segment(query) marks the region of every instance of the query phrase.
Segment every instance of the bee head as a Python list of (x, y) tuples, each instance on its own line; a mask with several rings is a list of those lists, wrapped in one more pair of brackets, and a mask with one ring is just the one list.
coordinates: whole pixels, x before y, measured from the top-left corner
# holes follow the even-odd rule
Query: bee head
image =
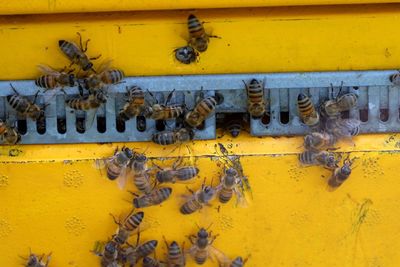
[(252, 79), (250, 82), (250, 85), (258, 85), (259, 83), (260, 82), (256, 79)]
[(69, 82), (69, 86), (71, 87), (75, 86), (75, 75), (73, 74), (69, 74), (68, 78)]
[(113, 252), (114, 254), (117, 248), (115, 247), (117, 246), (115, 242), (111, 241), (109, 242), (105, 245), (105, 248), (104, 248), (106, 252), (111, 253), (113, 254)]
[(30, 266), (36, 266), (39, 262), (39, 261), (36, 255), (32, 254), (31, 254), (28, 259), (28, 261), (27, 265)]
[(209, 234), (208, 233), (206, 230), (207, 229), (201, 228), (198, 232), (197, 234), (198, 238), (208, 238)]
[(225, 171), (226, 175), (231, 176), (236, 176), (238, 175), (237, 171), (233, 168), (231, 168), (233, 167), (229, 168)]
[(96, 95), (96, 99), (100, 101), (101, 103), (105, 103), (107, 100), (107, 95), (103, 92), (100, 90), (98, 91), (97, 91)]
[(126, 147), (125, 148), (124, 146), (123, 151), (128, 158), (131, 159), (134, 157), (134, 152), (130, 149)]
[(89, 61), (82, 69), (85, 71), (87, 71), (93, 68), (93, 63), (92, 63)]

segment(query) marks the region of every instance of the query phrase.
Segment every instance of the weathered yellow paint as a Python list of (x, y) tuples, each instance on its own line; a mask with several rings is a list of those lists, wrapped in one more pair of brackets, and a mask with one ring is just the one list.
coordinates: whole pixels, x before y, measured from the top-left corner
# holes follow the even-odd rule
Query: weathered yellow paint
[(120, 11), (145, 10), (159, 10), (182, 9), (197, 9), (220, 8), (254, 7), (277, 6), (329, 5), (350, 4), (371, 4), (398, 3), (400, 0), (248, 0), (244, 1), (240, 0), (216, 0), (218, 1), (204, 0), (193, 1), (181, 0), (168, 1), (160, 0), (138, 0), (134, 1), (128, 0), (113, 1), (103, 0), (88, 0), (84, 1), (72, 0), (22, 0), (16, 1), (0, 0), (0, 14), (21, 14), (66, 13), (93, 12)]
[[(185, 216), (179, 214), (178, 209), (182, 201), (181, 194), (186, 194), (185, 185), (173, 185), (173, 197), (163, 205), (145, 209), (146, 222), (151, 228), (142, 233), (142, 240), (161, 239), (164, 234), (168, 240), (184, 241), (186, 235), (195, 233), (197, 229), (196, 223), (206, 227), (213, 222), (212, 231), (220, 234), (214, 245), (230, 256), (251, 254), (248, 266), (396, 266), (400, 260), (398, 252), (400, 236), (398, 231), (400, 182), (398, 172), (400, 137), (396, 135), (361, 136), (355, 139), (355, 147), (340, 145), (343, 151), (352, 151), (349, 157), (358, 157), (351, 177), (337, 191), (328, 192), (325, 184), (330, 172), (318, 167), (299, 168), (296, 154), (301, 151), (301, 138), (252, 138), (245, 135), (233, 141), (226, 136), (216, 141), (203, 141), (191, 146), (196, 164), (201, 170), (196, 184), (189, 184), (190, 188), (198, 189), (204, 178), (217, 180), (221, 169), (210, 156), (215, 154), (214, 145), (218, 142), (224, 143), (231, 151), (242, 155), (241, 161), (253, 187), (253, 199), (249, 198), (248, 208), (239, 208), (230, 203), (217, 210), (218, 203), (213, 201), (213, 206), (193, 215)], [(105, 144), (101, 145), (23, 146), (1, 147), (0, 184), (0, 200), (2, 204), (0, 211), (0, 266), (17, 266), (22, 261), (17, 255), (27, 255), (29, 248), (38, 253), (54, 252), (51, 266), (97, 266), (98, 259), (89, 252), (96, 240), (105, 240), (117, 229), (109, 214), (127, 213), (131, 208), (131, 195), (125, 191), (120, 191), (115, 183), (107, 180), (93, 165), (93, 159), (111, 154), (117, 145)], [(169, 151), (148, 143), (133, 143), (128, 145), (147, 152), (151, 157), (167, 157), (174, 156)], [(163, 257), (165, 250), (165, 244), (161, 243), (156, 255)], [(163, 164), (168, 165), (174, 160), (169, 158)], [(204, 266), (216, 266), (211, 263)], [(195, 266), (192, 261), (188, 266)]]
[(400, 61), (400, 37), (397, 33), (400, 20), (400, 5), (392, 5), (349, 6), (294, 8), (270, 8), (201, 10), (195, 13), (206, 22), (205, 28), (222, 39), (212, 39), (207, 51), (201, 54), (199, 62), (191, 65), (180, 64), (174, 59), (173, 49), (185, 45), (187, 35), (186, 22), (189, 11), (139, 12), (80, 14), (8, 16), (0, 17), (0, 47), (2, 62), (0, 69), (0, 79), (31, 79), (39, 74), (36, 65), (40, 63), (62, 68), (70, 62), (59, 52), (58, 39), (77, 40), (76, 31), (82, 32), (84, 38), (90, 38), (88, 54), (92, 56), (102, 54), (103, 59), (114, 59), (114, 65), (124, 70), (128, 76), (143, 75), (162, 75), (185, 74), (270, 72), (346, 70), (387, 69), (397, 69)]

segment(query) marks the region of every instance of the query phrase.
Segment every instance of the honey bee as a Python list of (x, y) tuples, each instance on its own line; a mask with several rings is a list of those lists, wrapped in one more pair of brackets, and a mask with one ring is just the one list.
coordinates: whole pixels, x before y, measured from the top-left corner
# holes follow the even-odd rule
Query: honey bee
[(74, 87), (76, 83), (76, 78), (74, 74), (73, 75), (73, 70), (68, 71), (70, 72), (65, 72), (65, 69), (60, 71), (60, 72), (53, 69), (48, 66), (42, 65), (38, 65), (39, 70), (44, 74), (39, 77), (35, 80), (35, 84), (40, 87), (45, 88), (45, 92), (50, 89), (53, 89), (59, 87), (63, 88), (65, 86)]
[(189, 248), (189, 253), (197, 264), (201, 265), (205, 263), (207, 259), (212, 257), (215, 253), (220, 253), (217, 249), (212, 246), (212, 244), (215, 240), (218, 235), (216, 235), (212, 236), (212, 232), (208, 233), (206, 229), (202, 228), (198, 231), (197, 235), (190, 235), (189, 237), (189, 241), (190, 241), (192, 245), (190, 249)]
[(172, 188), (168, 187), (165, 188), (155, 189), (150, 192), (150, 193), (135, 197), (133, 200), (133, 204), (135, 208), (143, 208), (155, 205), (158, 205), (167, 200), (170, 196), (172, 192)]
[[(357, 107), (358, 96), (356, 94), (352, 93), (347, 93), (340, 96), (339, 96), (341, 91), (343, 87), (343, 82), (337, 97), (326, 101), (322, 103), (321, 110), (322, 114), (329, 118), (331, 117), (335, 118), (340, 116), (341, 112), (347, 111)], [(331, 84), (332, 90), (333, 92), (333, 87)]]
[(223, 144), (219, 143), (215, 145), (216, 149), (217, 147), (216, 152), (219, 157), (219, 161), (220, 161), (228, 168), (233, 168), (237, 171), (240, 181), (239, 185), (242, 192), (243, 193), (246, 191), (252, 194), (252, 191), (249, 179), (248, 178), (244, 173), (243, 168), (240, 161), (240, 157), (236, 155), (229, 155), (228, 151)]
[(185, 117), (185, 122), (191, 127), (196, 127), (200, 126), (203, 122), (205, 120), (210, 116), (211, 116), (217, 104), (218, 103), (216, 98), (212, 96), (203, 99), (198, 103), (197, 104), (193, 110), (188, 112)]
[(307, 134), (304, 138), (304, 146), (306, 150), (317, 151), (319, 151), (333, 147), (337, 140), (335, 136), (331, 134), (325, 132), (319, 133), (321, 132), (313, 132), (309, 134)]
[(185, 47), (181, 47), (174, 50), (175, 54), (175, 58), (180, 62), (184, 64), (191, 64), (189, 63), (195, 62), (198, 57), (198, 52), (190, 46), (183, 46)]
[(153, 189), (150, 178), (149, 173), (150, 169), (147, 168), (147, 161), (148, 161), (147, 157), (143, 154), (138, 154), (133, 158), (131, 166), (134, 174), (134, 184), (139, 191), (146, 194), (150, 194)]
[(187, 215), (191, 214), (207, 205), (209, 205), (209, 202), (215, 197), (216, 193), (216, 189), (211, 186), (207, 186), (203, 183), (201, 188), (195, 192), (191, 190), (188, 187), (188, 189), (192, 195), (188, 198), (188, 199), (180, 208), (180, 212), (185, 215)]
[(79, 65), (82, 69), (84, 71), (92, 70), (94, 71), (93, 67), (93, 63), (90, 61), (93, 60), (97, 59), (102, 55), (96, 56), (98, 57), (89, 58), (85, 53), (87, 50), (87, 45), (90, 40), (89, 38), (85, 43), (85, 49), (83, 48), (82, 41), (82, 37), (80, 33), (76, 33), (79, 37), (80, 43), (80, 47), (73, 42), (68, 41), (64, 40), (59, 40), (59, 46), (61, 50), (67, 57), (72, 63), (71, 64), (75, 64)]
[(390, 82), (394, 83), (393, 84), (397, 86), (400, 85), (400, 73), (398, 70), (398, 72), (394, 74), (389, 77)]
[(152, 134), (152, 141), (157, 144), (162, 145), (183, 144), (181, 143), (187, 142), (193, 140), (194, 136), (194, 132), (192, 129), (186, 128), (182, 128), (180, 129), (176, 129), (171, 131), (167, 130), (162, 132)]
[(244, 200), (244, 196), (240, 190), (239, 189), (240, 178), (238, 176), (238, 172), (233, 168), (229, 168), (225, 170), (225, 175), (221, 177), (221, 181), (219, 185), (217, 186), (218, 198), (221, 203), (226, 203), (232, 198), (234, 193), (237, 197), (238, 203)]
[(188, 17), (189, 40), (188, 44), (198, 51), (203, 52), (207, 50), (209, 41), (209, 38), (217, 38), (219, 37), (207, 34), (203, 26), (203, 23), (199, 21), (199, 20), (195, 15), (191, 14)]
[(117, 262), (118, 253), (119, 247), (118, 243), (115, 241), (111, 240), (105, 244), (104, 248), (103, 249), (100, 242), (96, 242), (94, 250), (92, 252), (96, 255), (100, 257), (101, 257), (101, 266), (104, 267), (120, 267)]
[(86, 77), (82, 79), (82, 83), (83, 83), (85, 89), (92, 91), (99, 89), (107, 85), (111, 85), (120, 83), (123, 79), (125, 75), (123, 71), (118, 69), (112, 68), (110, 68), (111, 62), (112, 61), (109, 61), (105, 63), (104, 62), (103, 66), (98, 69), (97, 73), (93, 73)]
[(143, 258), (143, 267), (167, 267), (169, 266), (165, 263), (161, 262), (158, 260), (154, 258), (146, 256), (146, 257)]
[(347, 180), (351, 174), (352, 169), (351, 168), (352, 165), (354, 161), (354, 159), (351, 160), (347, 158), (347, 159), (344, 160), (343, 165), (342, 167), (338, 167), (334, 169), (332, 176), (329, 178), (328, 183), (329, 186), (334, 189), (340, 186), (343, 182)]
[(130, 89), (126, 88), (128, 98), (126, 103), (122, 109), (120, 111), (118, 117), (119, 120), (126, 121), (141, 114), (144, 109), (145, 99), (144, 93), (140, 87), (136, 86), (132, 86)]
[(150, 91), (147, 92), (152, 96), (156, 103), (150, 106), (145, 107), (144, 112), (144, 116), (151, 119), (158, 120), (164, 120), (175, 119), (179, 117), (183, 114), (185, 108), (181, 105), (168, 105), (168, 104), (172, 97), (175, 90), (173, 90), (168, 96), (166, 101), (164, 105), (158, 103), (158, 101)]
[(341, 158), (335, 155), (335, 153), (326, 151), (315, 152), (311, 151), (305, 151), (299, 155), (299, 160), (302, 165), (320, 165), (327, 169), (333, 170), (338, 167), (338, 163), (339, 163)]
[(297, 102), (299, 115), (303, 123), (310, 127), (316, 127), (319, 125), (320, 121), (319, 113), (317, 111), (314, 105), (309, 97), (303, 93), (298, 94)]
[(39, 91), (35, 94), (33, 103), (27, 98), (23, 96), (20, 95), (14, 87), (13, 87), (11, 83), (10, 85), (12, 89), (15, 93), (14, 95), (9, 95), (6, 97), (7, 101), (12, 108), (17, 111), (19, 115), (30, 118), (35, 121), (39, 118), (43, 116), (44, 116), (44, 107), (42, 108), (35, 104)]
[(180, 158), (173, 164), (172, 168), (164, 168), (164, 169), (157, 166), (155, 166), (161, 170), (156, 173), (156, 180), (160, 183), (167, 183), (186, 182), (197, 176), (199, 172), (199, 169), (193, 166), (190, 166), (178, 167), (182, 162), (182, 158)]
[(21, 140), (21, 136), (18, 132), (16, 128), (16, 127), (11, 126), (7, 123), (6, 123), (1, 120), (0, 121), (0, 140), (1, 140), (3, 144), (7, 144), (14, 145), (20, 142)]
[(98, 108), (107, 101), (107, 97), (105, 93), (101, 90), (98, 90), (88, 95), (70, 99), (66, 101), (66, 105), (73, 109), (78, 110), (84, 110), (86, 111), (92, 109), (96, 109)]
[(334, 136), (338, 139), (345, 138), (350, 138), (359, 134), (360, 131), (361, 121), (357, 119), (351, 118), (347, 119), (333, 118), (335, 119), (331, 119), (327, 120), (326, 125), (326, 129)]
[(219, 267), (243, 267), (246, 262), (247, 262), (248, 258), (246, 259), (244, 259), (241, 257), (240, 256), (235, 258), (236, 259), (230, 260), (228, 257), (224, 256), (223, 255), (222, 259), (217, 257), (217, 258), (219, 262)]
[(152, 253), (156, 248), (158, 244), (158, 240), (151, 240), (139, 245), (134, 246), (130, 245), (122, 250), (122, 254), (123, 254), (122, 258), (122, 262), (124, 263), (126, 262), (130, 266), (136, 266), (136, 264), (139, 260), (140, 259), (145, 257)]
[(176, 241), (172, 241), (169, 245), (164, 236), (164, 240), (166, 244), (168, 253), (167, 256), (167, 266), (172, 267), (184, 267), (186, 264), (186, 260), (184, 251), (180, 247)]
[(51, 253), (47, 256), (46, 261), (43, 261), (43, 259), (45, 255), (43, 253), (43, 255), (39, 257), (36, 255), (32, 253), (31, 252), (28, 258), (29, 259), (23, 258), (28, 261), (27, 262), (26, 264), (23, 264), (27, 267), (47, 267), (50, 261), (51, 257)]
[(225, 126), (225, 130), (229, 132), (231, 136), (235, 138), (239, 136), (240, 133), (244, 128), (246, 121), (246, 116), (242, 114), (234, 114), (232, 115), (227, 117), (227, 122)]
[(133, 213), (133, 210), (125, 219), (122, 223), (119, 221), (117, 221), (115, 217), (111, 214), (110, 214), (113, 218), (115, 223), (119, 226), (117, 233), (113, 236), (113, 240), (117, 242), (120, 246), (121, 245), (125, 244), (132, 233), (139, 227), (143, 220), (144, 216), (144, 212), (141, 212)]
[(119, 177), (118, 185), (122, 188), (124, 187), (126, 180), (127, 172), (127, 168), (132, 158), (134, 158), (135, 152), (127, 147), (123, 147), (119, 152), (117, 147), (115, 151), (113, 156), (105, 159), (96, 160), (96, 167), (99, 168), (103, 167), (105, 165), (107, 172), (107, 177), (111, 180), (115, 180)]
[(260, 119), (266, 112), (266, 106), (264, 92), (264, 87), (263, 83), (255, 79), (252, 79), (248, 85), (244, 80), (243, 82), (245, 86), (248, 100), (247, 99), (248, 111), (253, 119)]

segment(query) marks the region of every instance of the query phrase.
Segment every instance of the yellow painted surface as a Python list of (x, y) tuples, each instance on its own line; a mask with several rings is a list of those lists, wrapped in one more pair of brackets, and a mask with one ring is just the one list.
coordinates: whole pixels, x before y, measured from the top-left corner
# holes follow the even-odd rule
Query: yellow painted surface
[(178, 0), (171, 1), (159, 0), (137, 0), (133, 1), (129, 0), (112, 1), (106, 0), (88, 0), (84, 1), (74, 0), (20, 0), (16, 1), (0, 0), (0, 14), (21, 14), (54, 13), (68, 13), (91, 12), (121, 11), (144, 10), (159, 10), (182, 9), (193, 9), (250, 7), (281, 6), (326, 5), (353, 4), (371, 4), (394, 3), (398, 3), (400, 0), (245, 0), (218, 0), (214, 1), (210, 0), (200, 0), (196, 1)]
[(70, 62), (59, 52), (58, 39), (77, 40), (76, 32), (80, 31), (84, 38), (90, 38), (88, 54), (92, 57), (102, 53), (103, 59), (114, 59), (114, 66), (122, 68), (128, 76), (146, 75), (270, 72), (347, 70), (386, 69), (398, 69), (400, 60), (400, 35), (396, 34), (400, 23), (400, 5), (386, 5), (289, 8), (222, 9), (216, 10), (201, 10), (195, 13), (200, 18), (205, 21), (206, 30), (222, 38), (212, 39), (208, 50), (200, 55), (199, 63), (188, 65), (181, 64), (176, 61), (173, 54), (175, 48), (185, 45), (187, 36), (186, 22), (189, 11), (137, 12), (82, 14), (7, 16), (0, 17), (0, 48), (2, 63), (0, 67), (0, 79), (31, 79), (39, 74), (36, 65), (40, 63), (62, 68)]
[[(218, 213), (218, 204), (215, 200), (212, 207), (208, 207), (193, 215), (183, 216), (178, 210), (182, 200), (181, 195), (187, 193), (184, 185), (173, 185), (173, 197), (160, 206), (144, 209), (146, 224), (151, 227), (142, 233), (142, 240), (161, 239), (164, 234), (168, 240), (184, 241), (186, 235), (195, 233), (197, 229), (196, 223), (203, 226), (213, 223), (212, 230), (220, 235), (214, 245), (230, 256), (252, 254), (247, 266), (397, 266), (400, 259), (398, 251), (400, 244), (400, 234), (398, 230), (400, 183), (398, 172), (400, 135), (377, 135), (373, 136), (360, 136), (355, 139), (356, 146), (351, 148), (341, 145), (343, 151), (352, 151), (350, 157), (358, 157), (351, 177), (337, 191), (327, 192), (326, 183), (329, 172), (318, 167), (301, 168), (297, 161), (297, 153), (301, 151), (301, 138), (253, 138), (245, 136), (233, 142), (226, 136), (216, 141), (201, 141), (191, 145), (196, 164), (200, 169), (200, 176), (195, 184), (189, 184), (190, 188), (197, 189), (205, 178), (209, 181), (218, 179), (221, 168), (209, 157), (215, 154), (214, 145), (218, 142), (224, 143), (231, 151), (242, 155), (241, 161), (253, 187), (253, 197), (246, 208), (235, 207), (233, 203), (221, 206)], [(98, 258), (90, 254), (95, 240), (105, 240), (117, 229), (108, 213), (118, 214), (128, 212), (132, 207), (128, 201), (132, 199), (129, 193), (119, 190), (116, 184), (106, 179), (93, 165), (93, 159), (108, 156), (113, 153), (116, 145), (99, 145), (21, 146), (1, 147), (0, 184), (0, 266), (18, 266), (22, 261), (17, 255), (27, 255), (29, 248), (38, 253), (53, 252), (51, 266), (97, 266)], [(168, 151), (149, 143), (127, 144), (140, 150), (147, 149), (148, 155), (155, 158), (175, 156)], [(156, 254), (162, 258), (166, 248), (161, 242)], [(169, 159), (160, 164), (168, 165), (174, 159)], [(217, 266), (210, 262), (203, 266)], [(188, 267), (196, 265), (190, 260)]]

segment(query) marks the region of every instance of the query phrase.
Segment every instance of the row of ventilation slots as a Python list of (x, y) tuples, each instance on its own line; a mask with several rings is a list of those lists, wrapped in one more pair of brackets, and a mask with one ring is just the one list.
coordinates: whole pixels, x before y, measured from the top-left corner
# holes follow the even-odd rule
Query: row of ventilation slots
[[(58, 95), (51, 101), (53, 106), (56, 101), (57, 115), (57, 129), (58, 133), (63, 134), (66, 132), (65, 102), (66, 96), (62, 95)], [(282, 124), (288, 124), (292, 116), (297, 116), (297, 112), (291, 116), (287, 106), (280, 105), (279, 119)], [(78, 133), (85, 133), (85, 117), (84, 112), (76, 111), (76, 121), (75, 126)], [(296, 104), (297, 95), (291, 94), (290, 99), (288, 91), (294, 89), (280, 89), (279, 96), (281, 103), (283, 98), (289, 99), (288, 105), (292, 104)], [(104, 133), (106, 130), (106, 117), (97, 115), (97, 129), (99, 133)], [(146, 131), (146, 118), (139, 116), (136, 119), (136, 127), (139, 132), (143, 132)], [(27, 124), (26, 120), (18, 117), (17, 124), (18, 131), (23, 135), (27, 133)], [(368, 105), (363, 105), (365, 106), (359, 109), (359, 119), (363, 122), (368, 122)], [(7, 107), (5, 96), (0, 99), (0, 117), (2, 120), (6, 120), (6, 105)], [(380, 120), (385, 123), (389, 118), (389, 111), (387, 107), (380, 108)], [(124, 105), (124, 100), (122, 94), (118, 94), (115, 98), (116, 112)], [(320, 99), (326, 99), (328, 95), (329, 89), (325, 90), (321, 88), (319, 95)], [(116, 128), (118, 132), (125, 132), (125, 123), (116, 123)], [(261, 119), (261, 123), (268, 125), (270, 122), (269, 112)], [(165, 123), (158, 121), (155, 126), (158, 131), (161, 131), (165, 129)], [(37, 127), (37, 132), (43, 135), (46, 131), (46, 127)], [(38, 103), (44, 103), (43, 96), (38, 96)], [(269, 100), (270, 90), (266, 89), (266, 95)], [(155, 96), (159, 99), (162, 94), (158, 94)], [(358, 87), (353, 87), (354, 91), (358, 90)], [(198, 128), (200, 129), (204, 128), (204, 124)], [(112, 118), (116, 120), (116, 113)], [(361, 101), (364, 103), (368, 103), (367, 98), (366, 101)], [(180, 122), (175, 122), (178, 127)], [(307, 89), (302, 91), (308, 93)], [(366, 94), (362, 94), (361, 97), (366, 96)], [(296, 93), (300, 91), (296, 88)], [(400, 117), (400, 107), (399, 109), (399, 119)], [(101, 106), (100, 110), (103, 109)]]

